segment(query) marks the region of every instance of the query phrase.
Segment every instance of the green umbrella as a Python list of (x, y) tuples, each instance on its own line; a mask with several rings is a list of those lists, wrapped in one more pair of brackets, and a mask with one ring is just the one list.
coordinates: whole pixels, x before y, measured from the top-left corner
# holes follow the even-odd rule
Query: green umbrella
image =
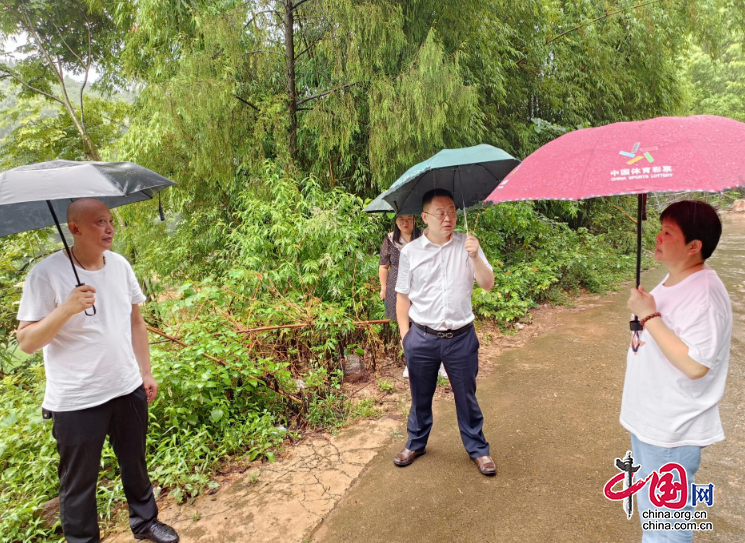
[(414, 215), (422, 213), (422, 197), (429, 191), (436, 188), (448, 190), (453, 194), (456, 205), (466, 207), (472, 206), (483, 201), (497, 186), (520, 162), (504, 151), (486, 144), (458, 149), (446, 149), (407, 170), (390, 188), (370, 203), (364, 211), (369, 213), (393, 211), (400, 215)]

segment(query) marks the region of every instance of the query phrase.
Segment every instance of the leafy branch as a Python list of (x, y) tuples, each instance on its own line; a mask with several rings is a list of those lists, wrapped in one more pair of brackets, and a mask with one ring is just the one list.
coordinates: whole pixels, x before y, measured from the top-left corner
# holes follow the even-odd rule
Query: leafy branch
[(562, 33), (550, 39), (546, 40), (545, 44), (547, 45), (570, 33), (581, 29), (589, 25), (601, 20), (636, 9), (639, 9), (646, 6), (664, 1), (662, 0), (650, 0), (650, 1), (626, 8), (622, 8), (611, 12), (607, 12), (603, 15), (585, 22)]

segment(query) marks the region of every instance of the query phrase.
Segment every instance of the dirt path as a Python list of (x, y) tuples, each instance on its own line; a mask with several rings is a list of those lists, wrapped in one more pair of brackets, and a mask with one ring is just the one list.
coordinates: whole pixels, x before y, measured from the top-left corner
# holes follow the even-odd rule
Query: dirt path
[[(243, 542), (462, 542), (617, 542), (640, 541), (638, 516), (628, 522), (619, 503), (611, 503), (602, 496), (603, 483), (618, 472), (612, 462), (629, 448), (629, 437), (618, 422), (629, 333), (625, 293), (582, 300), (576, 308), (555, 308), (537, 311), (535, 321), (514, 337), (482, 338), (482, 364), (478, 395), (486, 420), (484, 429), (500, 471), (496, 478), (483, 478), (464, 452), (459, 438), (452, 395), (439, 391), (435, 409), (435, 424), (426, 455), (404, 470), (392, 465), (392, 456), (404, 445), (407, 382), (396, 378), (397, 393), (386, 397), (389, 415), (379, 421), (365, 421), (343, 430), (338, 436), (316, 436), (291, 447), (277, 464), (252, 465), (243, 473), (232, 473), (220, 479), (221, 486), (217, 494), (199, 497), (192, 505), (161, 504), (161, 519), (177, 527), (184, 543)], [(727, 286), (733, 302), (735, 321), (728, 387), (720, 407), (727, 440), (705, 450), (698, 483), (715, 483), (715, 505), (709, 511), (715, 532), (696, 536), (696, 542), (745, 542), (745, 522), (741, 505), (745, 500), (745, 364), (745, 216), (725, 222), (725, 235), (711, 263)], [(663, 277), (662, 270), (646, 273), (643, 283), (650, 289)], [(133, 540), (126, 530), (106, 540), (120, 542)], [(373, 383), (360, 392), (380, 395)]]
[[(560, 326), (532, 340), (526, 347), (505, 352), (497, 359), (494, 374), (480, 381), (478, 397), (486, 418), (484, 430), (500, 472), (496, 478), (481, 477), (462, 448), (457, 429), (454, 402), (436, 403), (435, 424), (426, 455), (407, 468), (396, 468), (390, 459), (405, 444), (403, 439), (395, 440), (374, 459), (366, 473), (313, 534), (312, 541), (327, 543), (343, 541), (386, 542), (567, 541), (591, 543), (641, 540), (641, 532), (637, 515), (628, 522), (619, 503), (607, 501), (602, 494), (603, 484), (617, 472), (612, 462), (630, 448), (628, 434), (618, 422), (629, 335), (625, 291), (600, 300), (594, 307), (558, 318)], [(715, 532), (697, 536), (696, 541), (745, 541), (745, 526), (741, 506), (745, 497), (743, 455), (745, 428), (742, 415), (745, 408), (745, 285), (745, 220), (727, 221), (722, 246), (711, 264), (718, 270), (730, 293), (736, 315), (729, 382), (721, 409), (727, 440), (705, 450), (698, 483), (715, 482), (715, 505), (709, 511)], [(650, 289), (663, 277), (661, 269), (645, 275), (644, 284)]]
[[(253, 464), (242, 473), (223, 478), (218, 492), (198, 498), (194, 503), (180, 506), (170, 502), (160, 504), (160, 520), (173, 526), (179, 533), (184, 543), (197, 543), (249, 542), (253, 543), (300, 542), (329, 513), (382, 446), (390, 441), (390, 434), (400, 423), (387, 418), (377, 421), (364, 421), (334, 437), (326, 435), (307, 438), (289, 451), (288, 457), (274, 464)], [(123, 527), (121, 532), (106, 539), (106, 543), (120, 543), (132, 541), (131, 533)]]

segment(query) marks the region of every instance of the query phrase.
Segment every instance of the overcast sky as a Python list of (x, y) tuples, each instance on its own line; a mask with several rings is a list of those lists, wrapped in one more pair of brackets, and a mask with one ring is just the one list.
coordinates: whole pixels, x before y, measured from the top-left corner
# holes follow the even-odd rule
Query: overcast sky
[[(26, 44), (28, 39), (26, 34), (16, 35), (9, 37), (2, 43), (3, 49), (3, 57), (6, 59), (18, 60), (23, 59), (25, 55), (16, 51), (16, 49)], [(90, 84), (94, 82), (100, 77), (94, 65), (91, 69), (89, 73), (88, 83)], [(81, 82), (84, 80), (84, 73), (77, 74), (71, 73), (66, 73), (65, 75), (76, 81)]]

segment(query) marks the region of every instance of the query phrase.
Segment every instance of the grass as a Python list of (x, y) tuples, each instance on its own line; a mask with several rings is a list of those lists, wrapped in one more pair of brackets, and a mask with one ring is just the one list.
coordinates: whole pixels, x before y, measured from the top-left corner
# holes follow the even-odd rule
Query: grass
[(395, 385), (393, 379), (386, 379), (378, 378), (377, 383), (379, 390), (386, 393), (391, 393), (395, 391)]

